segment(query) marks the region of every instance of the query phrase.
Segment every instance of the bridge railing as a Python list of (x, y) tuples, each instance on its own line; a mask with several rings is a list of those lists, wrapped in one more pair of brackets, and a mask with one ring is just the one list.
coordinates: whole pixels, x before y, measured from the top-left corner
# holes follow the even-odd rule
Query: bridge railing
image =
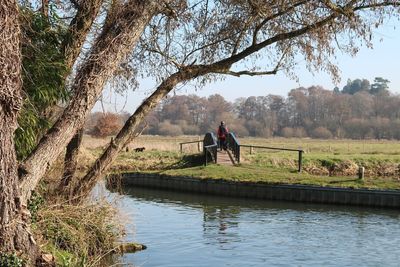
[(238, 164), (239, 162), (240, 164), (240, 144), (234, 133), (230, 132), (227, 136), (227, 143), (228, 149), (232, 151), (234, 158)]
[(206, 133), (206, 134), (203, 141), (203, 150), (205, 157), (205, 164), (206, 166), (211, 159), (214, 163), (217, 163), (217, 156), (218, 144), (217, 139), (214, 133), (210, 132), (208, 133)]
[[(250, 154), (252, 153), (254, 148), (284, 151), (292, 151), (298, 153), (298, 172), (302, 172), (302, 162), (304, 150), (298, 149), (282, 148), (262, 146), (248, 145), (241, 145), (238, 140), (234, 133), (229, 133), (226, 140), (228, 148), (232, 152), (235, 159), (237, 163), (240, 163), (240, 159), (241, 147), (246, 147), (250, 148)], [(183, 145), (197, 143), (198, 145), (198, 149), (200, 152), (200, 143), (203, 143), (203, 151), (205, 158), (205, 166), (211, 161), (217, 164), (218, 141), (214, 133), (210, 132), (205, 135), (204, 140), (193, 141), (180, 143), (180, 151), (183, 152)]]
[(183, 142), (179, 143), (180, 147), (180, 153), (184, 152), (183, 151), (183, 147), (184, 145), (188, 145), (197, 143), (197, 148), (199, 153), (201, 150), (201, 143), (203, 143), (203, 140), (198, 140), (196, 141)]

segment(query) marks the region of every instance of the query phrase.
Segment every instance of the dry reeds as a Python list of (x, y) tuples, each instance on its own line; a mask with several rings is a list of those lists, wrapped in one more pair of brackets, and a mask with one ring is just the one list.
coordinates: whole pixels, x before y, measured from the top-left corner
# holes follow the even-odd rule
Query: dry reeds
[(116, 242), (120, 235), (120, 228), (114, 219), (116, 212), (115, 208), (106, 202), (98, 202), (89, 204), (73, 205), (62, 204), (52, 205), (41, 209), (38, 214), (38, 218), (35, 229), (36, 235), (40, 238), (40, 242), (43, 246), (45, 250), (54, 255), (57, 260), (59, 265), (64, 265), (66, 260), (72, 266), (80, 265), (87, 266), (99, 266), (99, 262), (107, 255), (114, 251)]

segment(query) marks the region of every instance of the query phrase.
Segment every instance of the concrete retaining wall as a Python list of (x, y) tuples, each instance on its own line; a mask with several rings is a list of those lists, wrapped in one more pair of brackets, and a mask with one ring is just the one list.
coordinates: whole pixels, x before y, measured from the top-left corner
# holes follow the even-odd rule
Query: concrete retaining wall
[(122, 184), (125, 185), (172, 190), (187, 192), (192, 192), (225, 196), (274, 200), (281, 200), (333, 204), (339, 204), (396, 208), (400, 208), (400, 191), (394, 190), (377, 190), (355, 189), (294, 185), (272, 185), (264, 183), (234, 182), (212, 179), (204, 179), (189, 177), (174, 177), (156, 174), (134, 173), (127, 173), (122, 175)]

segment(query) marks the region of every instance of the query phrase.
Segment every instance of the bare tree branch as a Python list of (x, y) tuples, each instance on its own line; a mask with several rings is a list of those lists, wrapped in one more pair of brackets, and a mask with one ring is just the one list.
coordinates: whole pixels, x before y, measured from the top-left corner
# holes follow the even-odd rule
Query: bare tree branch
[(182, 63), (183, 65), (190, 57), (190, 56), (197, 52), (202, 50), (208, 47), (215, 45), (224, 41), (228, 40), (231, 37), (225, 37), (220, 39), (219, 39), (213, 42), (205, 44), (205, 45), (198, 47), (194, 49), (185, 56)]
[(254, 22), (255, 18), (253, 17), (246, 21), (246, 22), (244, 26), (241, 30), (237, 39), (235, 42), (232, 53), (232, 55), (235, 55), (237, 52), (239, 48), (240, 44), (245, 36), (245, 34), (249, 26)]
[(176, 60), (171, 58), (168, 54), (161, 51), (157, 49), (154, 49), (148, 48), (148, 51), (151, 52), (155, 53), (160, 55), (166, 59), (174, 65), (175, 65), (175, 67), (179, 69), (179, 67), (180, 69), (183, 65), (177, 62)]
[(49, 12), (48, 14), (49, 10), (49, 0), (42, 0), (41, 3), (42, 4), (41, 7), (41, 11), (44, 17), (47, 18), (48, 18)]
[(243, 75), (252, 76), (258, 76), (271, 75), (275, 75), (277, 72), (277, 70), (273, 70), (271, 71), (264, 71), (260, 72), (252, 71), (237, 71), (239, 72), (233, 71), (228, 71), (216, 72), (216, 73), (229, 75), (239, 77)]
[(217, 71), (213, 73), (223, 74), (230, 75), (234, 76), (239, 77), (243, 75), (252, 76), (256, 76), (273, 75), (277, 74), (282, 63), (286, 55), (287, 49), (282, 54), (276, 65), (274, 69), (270, 71), (246, 71), (248, 70), (240, 71), (223, 70), (221, 71), (217, 70)]
[(361, 5), (354, 8), (354, 11), (365, 9), (388, 6), (399, 7), (400, 5), (400, 1), (396, 0), (397, 1), (386, 1), (378, 3), (371, 4), (365, 5)]
[(257, 43), (257, 37), (259, 32), (266, 23), (270, 22), (270, 21), (288, 13), (289, 12), (302, 5), (308, 2), (309, 1), (299, 1), (286, 9), (264, 18), (262, 22), (256, 26), (253, 35), (253, 45)]

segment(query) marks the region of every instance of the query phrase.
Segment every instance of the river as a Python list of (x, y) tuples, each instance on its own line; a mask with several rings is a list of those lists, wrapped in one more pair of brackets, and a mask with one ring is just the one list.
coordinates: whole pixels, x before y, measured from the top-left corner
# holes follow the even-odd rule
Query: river
[(142, 266), (146, 267), (159, 266), (171, 267), (206, 266), (366, 266), (400, 266), (400, 213), (396, 210), (351, 207), (347, 206), (322, 205), (272, 201), (263, 201), (209, 196), (136, 188), (126, 188), (124, 194), (118, 197), (118, 207), (126, 219), (127, 241), (136, 241), (147, 245), (149, 249), (136, 253), (123, 256), (121, 261), (131, 266)]

